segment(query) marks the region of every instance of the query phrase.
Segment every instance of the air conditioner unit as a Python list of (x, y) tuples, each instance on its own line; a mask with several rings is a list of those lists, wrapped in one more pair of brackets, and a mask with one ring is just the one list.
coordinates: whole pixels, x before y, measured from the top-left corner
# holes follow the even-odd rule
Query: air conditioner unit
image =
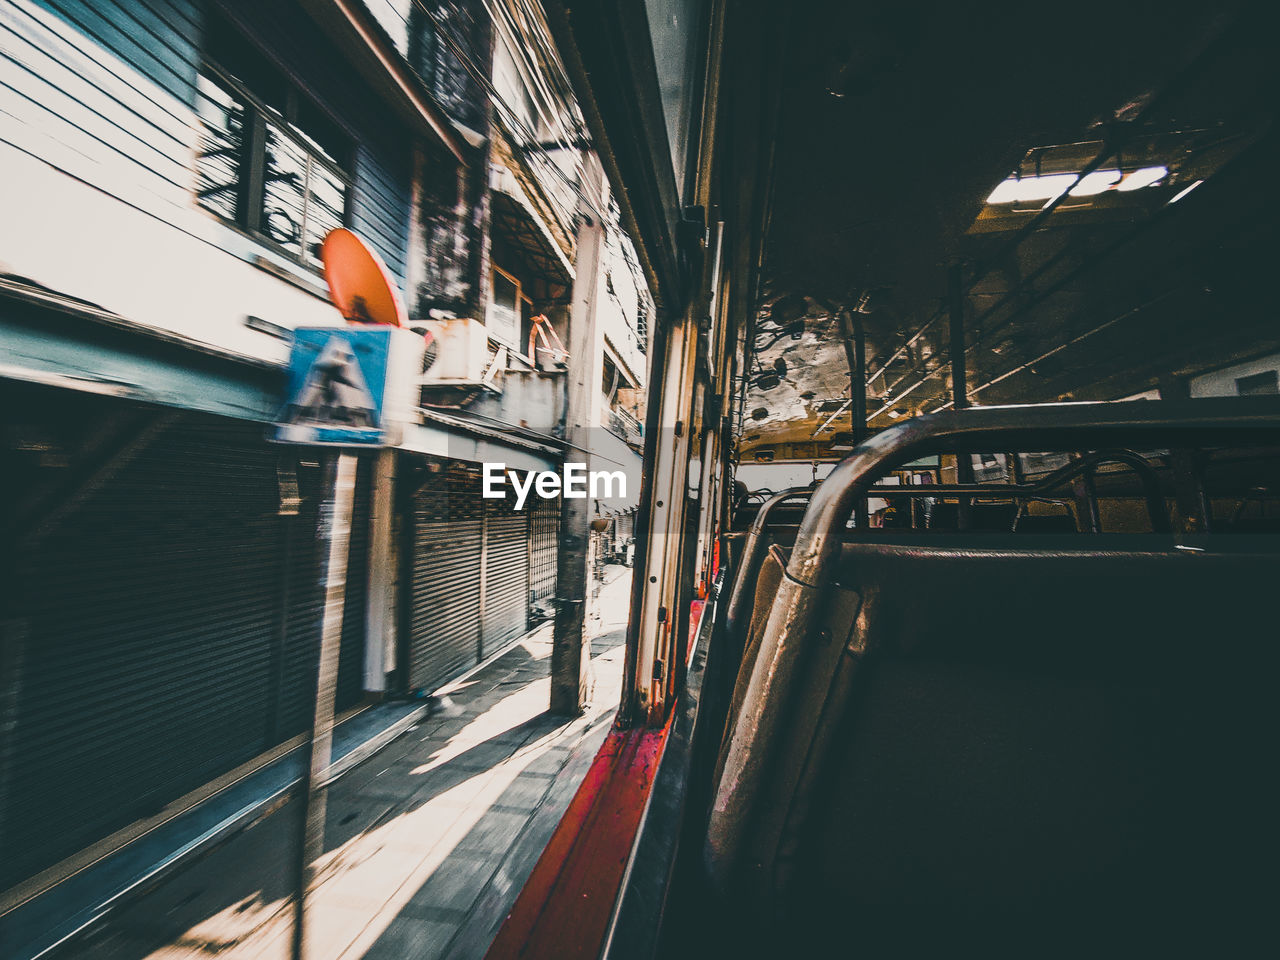
[(482, 322), (467, 317), (437, 321), (426, 321), (423, 325), (433, 336), (427, 347), (420, 380), (421, 386), (449, 386), (478, 385), (483, 383), (490, 359), (488, 330)]
[(424, 341), (421, 336), (406, 329), (387, 327), (390, 337), (386, 389), (386, 414), (389, 442), (396, 445), (402, 442), (404, 425), (419, 423), (420, 391), (418, 377), (424, 361)]

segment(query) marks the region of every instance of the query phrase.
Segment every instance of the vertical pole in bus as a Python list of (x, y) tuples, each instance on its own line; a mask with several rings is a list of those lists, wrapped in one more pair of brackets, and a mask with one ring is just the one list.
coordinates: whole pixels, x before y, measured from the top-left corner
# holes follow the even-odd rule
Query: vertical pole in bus
[(346, 577), (357, 461), (353, 454), (341, 453), (326, 457), (323, 493), (318, 528), (319, 540), (325, 547), (323, 576), (324, 600), (313, 724), (306, 745), (307, 762), (299, 788), (300, 806), (294, 868), (295, 895), (292, 952), (292, 960), (304, 960), (306, 953), (305, 922), (305, 899), (313, 879), (313, 865), (323, 852), (324, 828), (326, 813), (326, 780), (331, 757), (332, 735), (345, 595)]
[[(854, 447), (862, 442), (867, 435), (865, 336), (859, 311), (844, 308), (840, 312), (843, 337), (850, 374), (851, 437)], [(864, 530), (868, 525), (867, 502), (865, 497), (860, 496), (854, 502), (855, 529)]]
[[(957, 262), (950, 267), (948, 278), (950, 360), (953, 409), (960, 410), (970, 407), (967, 391), (967, 375), (965, 353), (964, 314), (965, 310), (962, 265)], [(973, 482), (973, 472), (971, 455), (969, 451), (957, 452), (957, 483), (968, 484)], [(958, 526), (961, 532), (970, 528), (970, 499), (961, 495), (958, 505)]]

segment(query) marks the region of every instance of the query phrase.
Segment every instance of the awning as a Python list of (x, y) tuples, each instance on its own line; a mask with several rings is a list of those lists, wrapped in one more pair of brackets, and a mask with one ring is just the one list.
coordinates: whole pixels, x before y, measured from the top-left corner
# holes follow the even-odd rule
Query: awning
[(463, 416), (454, 416), (430, 410), (422, 410), (422, 424), (407, 426), (399, 449), (454, 460), (478, 463), (505, 463), (508, 468), (535, 471), (559, 470), (563, 452), (555, 446), (538, 442), (498, 428), (478, 424)]
[(283, 386), (284, 368), (263, 360), (242, 356), (130, 321), (98, 307), (10, 278), (0, 278), (0, 377), (137, 400), (165, 406), (263, 422), (274, 420)]
[(510, 171), (503, 167), (494, 169), (491, 178), (491, 224), (493, 230), (518, 249), (530, 267), (543, 279), (558, 285), (572, 285), (574, 277), (573, 266), (538, 215), (517, 179)]

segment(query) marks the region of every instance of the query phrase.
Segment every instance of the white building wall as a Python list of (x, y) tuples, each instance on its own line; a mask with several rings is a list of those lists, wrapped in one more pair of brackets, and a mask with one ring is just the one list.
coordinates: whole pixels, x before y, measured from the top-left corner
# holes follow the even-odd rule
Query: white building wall
[[(183, 230), (8, 145), (0, 143), (0, 211), (0, 269), (113, 311), (127, 320), (245, 355), (278, 362), (287, 360), (288, 344), (244, 325), (250, 315), (287, 327), (343, 323), (341, 316), (329, 302), (317, 277), (308, 281), (317, 291), (311, 294), (249, 263), (247, 257), (266, 254), (259, 246), (196, 212), (202, 230)], [(243, 258), (206, 238), (220, 230), (244, 245)]]
[(379, 25), (385, 30), (392, 40), (396, 48), (403, 56), (407, 56), (408, 48), (408, 21), (413, 4), (411, 0), (365, 0), (365, 5)]
[[(150, 66), (163, 85), (57, 15), (30, 0), (0, 1), (0, 265), (0, 270), (120, 314), (124, 319), (245, 355), (275, 361), (286, 358), (287, 345), (244, 324), (250, 314), (284, 327), (341, 322), (321, 277), (216, 219), (195, 204), (195, 159), (201, 124), (192, 106), (177, 93), (192, 90), (198, 58), (198, 35), (182, 36), (185, 47)], [(126, 8), (141, 17), (149, 7), (104, 3), (98, 12), (124, 18)], [(170, 0), (165, 13), (176, 24), (186, 15), (181, 0)], [(373, 202), (356, 192), (355, 208)]]

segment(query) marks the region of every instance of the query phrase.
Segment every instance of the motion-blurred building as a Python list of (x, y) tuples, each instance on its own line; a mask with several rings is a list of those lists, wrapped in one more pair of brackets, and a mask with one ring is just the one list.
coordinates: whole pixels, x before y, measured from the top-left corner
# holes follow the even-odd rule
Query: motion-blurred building
[[(411, 329), (432, 333), (416, 399), (420, 413), (398, 447), (360, 455), (336, 702), (340, 712), (393, 695), (428, 694), (523, 634), (555, 598), (560, 504), (536, 498), (526, 510), (480, 496), (480, 463), (499, 460), (514, 470), (552, 470), (576, 456), (564, 444), (569, 372), (587, 363), (602, 443), (637, 483), (650, 294), (632, 246), (622, 230), (539, 5), (533, 0), (284, 0), (268, 3), (239, 0), (0, 0), (0, 390), (5, 400), (6, 555), (12, 558), (0, 668), (0, 914), (40, 896), (210, 790), (293, 744), (312, 716), (322, 599), (317, 531), (321, 452), (272, 442), (293, 328), (344, 324), (328, 297), (317, 248), (330, 229), (347, 226), (373, 246), (406, 299)], [(573, 324), (585, 324), (589, 355), (567, 355)]]

